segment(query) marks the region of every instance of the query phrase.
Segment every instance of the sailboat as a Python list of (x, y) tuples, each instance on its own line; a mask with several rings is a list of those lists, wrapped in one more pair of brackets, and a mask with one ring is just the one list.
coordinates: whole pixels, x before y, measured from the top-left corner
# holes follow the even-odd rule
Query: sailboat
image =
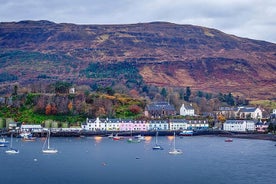
[[(52, 154), (56, 153), (59, 151), (56, 149), (50, 148), (50, 129), (47, 134), (47, 138), (46, 138), (44, 143), (43, 146), (42, 151), (43, 153)], [(47, 148), (45, 148), (46, 142), (47, 144)]]
[(19, 152), (20, 151), (12, 147), (13, 139), (13, 133), (11, 133), (11, 138), (10, 145), (9, 149), (5, 151), (7, 154), (18, 154)]
[(158, 132), (156, 132), (155, 141), (155, 146), (152, 147), (153, 150), (163, 150), (163, 146), (162, 148), (158, 143), (158, 139), (157, 141), (158, 136)]
[(130, 138), (127, 139), (127, 142), (132, 143), (139, 143), (142, 142), (138, 139), (133, 139), (132, 135), (132, 131), (131, 129), (131, 134)]
[(173, 148), (170, 152), (169, 150), (169, 154), (175, 155), (182, 154), (183, 154), (182, 150), (180, 149), (176, 149), (175, 146), (175, 131), (174, 133), (174, 137)]

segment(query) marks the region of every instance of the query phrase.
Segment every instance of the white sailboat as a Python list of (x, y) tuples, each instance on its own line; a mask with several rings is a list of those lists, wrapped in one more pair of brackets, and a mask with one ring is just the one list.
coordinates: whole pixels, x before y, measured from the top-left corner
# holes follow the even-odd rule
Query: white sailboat
[(131, 132), (130, 138), (127, 139), (127, 142), (132, 143), (139, 143), (142, 142), (138, 139), (133, 139), (132, 134), (132, 129)]
[(173, 148), (170, 152), (169, 150), (169, 154), (175, 155), (182, 154), (183, 154), (182, 150), (180, 149), (176, 149), (175, 146), (175, 131), (174, 133), (174, 137)]
[(161, 145), (158, 144), (158, 139), (157, 141), (158, 136), (158, 132), (156, 132), (155, 141), (155, 146), (152, 147), (153, 150), (163, 150), (163, 146), (162, 148)]
[(10, 145), (9, 149), (5, 151), (7, 154), (18, 154), (19, 152), (20, 151), (12, 147), (14, 146), (12, 146), (13, 140), (13, 133), (11, 133), (11, 138)]
[[(52, 154), (56, 153), (59, 151), (56, 149), (50, 148), (50, 129), (47, 134), (47, 137), (43, 145), (42, 151), (43, 153)], [(45, 148), (46, 144), (47, 142), (47, 148)]]

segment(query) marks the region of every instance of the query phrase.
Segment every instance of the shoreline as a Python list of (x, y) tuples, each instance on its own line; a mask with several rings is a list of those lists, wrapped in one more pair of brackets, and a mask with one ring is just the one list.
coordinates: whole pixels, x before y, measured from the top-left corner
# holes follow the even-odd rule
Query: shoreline
[[(232, 138), (250, 139), (275, 141), (276, 143), (276, 134), (255, 133), (229, 132), (224, 131), (220, 130), (201, 130), (193, 132), (193, 135), (181, 135), (184, 136), (214, 136)], [(111, 134), (117, 134), (120, 136), (130, 136), (130, 135), (134, 136), (138, 135), (149, 136), (154, 136), (156, 135), (156, 131), (144, 131), (146, 132), (140, 131), (133, 132), (127, 131), (124, 132), (118, 131), (69, 131), (60, 131), (56, 132), (51, 132), (51, 136), (54, 137), (86, 137), (99, 136), (106, 137)], [(174, 132), (176, 133), (176, 135), (180, 136), (179, 133), (183, 131), (178, 130), (178, 131), (158, 131), (158, 135), (161, 136), (173, 136)], [(46, 133), (44, 132), (40, 132), (42, 133), (33, 133), (34, 138), (35, 137), (45, 137)], [(11, 134), (12, 133), (6, 132), (4, 133), (2, 132), (1, 136), (10, 136)], [(14, 136), (17, 137), (20, 135), (16, 133)]]

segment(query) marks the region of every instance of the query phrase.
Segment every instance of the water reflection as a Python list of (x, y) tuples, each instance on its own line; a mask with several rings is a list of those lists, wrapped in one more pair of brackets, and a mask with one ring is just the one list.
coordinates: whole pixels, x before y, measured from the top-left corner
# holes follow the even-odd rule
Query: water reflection
[(96, 143), (100, 143), (102, 141), (103, 137), (99, 136), (95, 136), (93, 137)]

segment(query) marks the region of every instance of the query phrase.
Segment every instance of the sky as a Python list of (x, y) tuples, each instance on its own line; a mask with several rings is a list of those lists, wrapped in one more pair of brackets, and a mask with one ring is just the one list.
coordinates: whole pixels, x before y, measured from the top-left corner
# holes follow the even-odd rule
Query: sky
[(189, 24), (207, 27), (217, 29), (227, 33), (242, 37), (266, 41), (276, 43), (276, 0), (0, 0), (0, 22), (8, 22), (26, 20), (47, 20), (59, 23), (92, 24), (127, 24), (160, 21), (170, 22), (178, 24)]

